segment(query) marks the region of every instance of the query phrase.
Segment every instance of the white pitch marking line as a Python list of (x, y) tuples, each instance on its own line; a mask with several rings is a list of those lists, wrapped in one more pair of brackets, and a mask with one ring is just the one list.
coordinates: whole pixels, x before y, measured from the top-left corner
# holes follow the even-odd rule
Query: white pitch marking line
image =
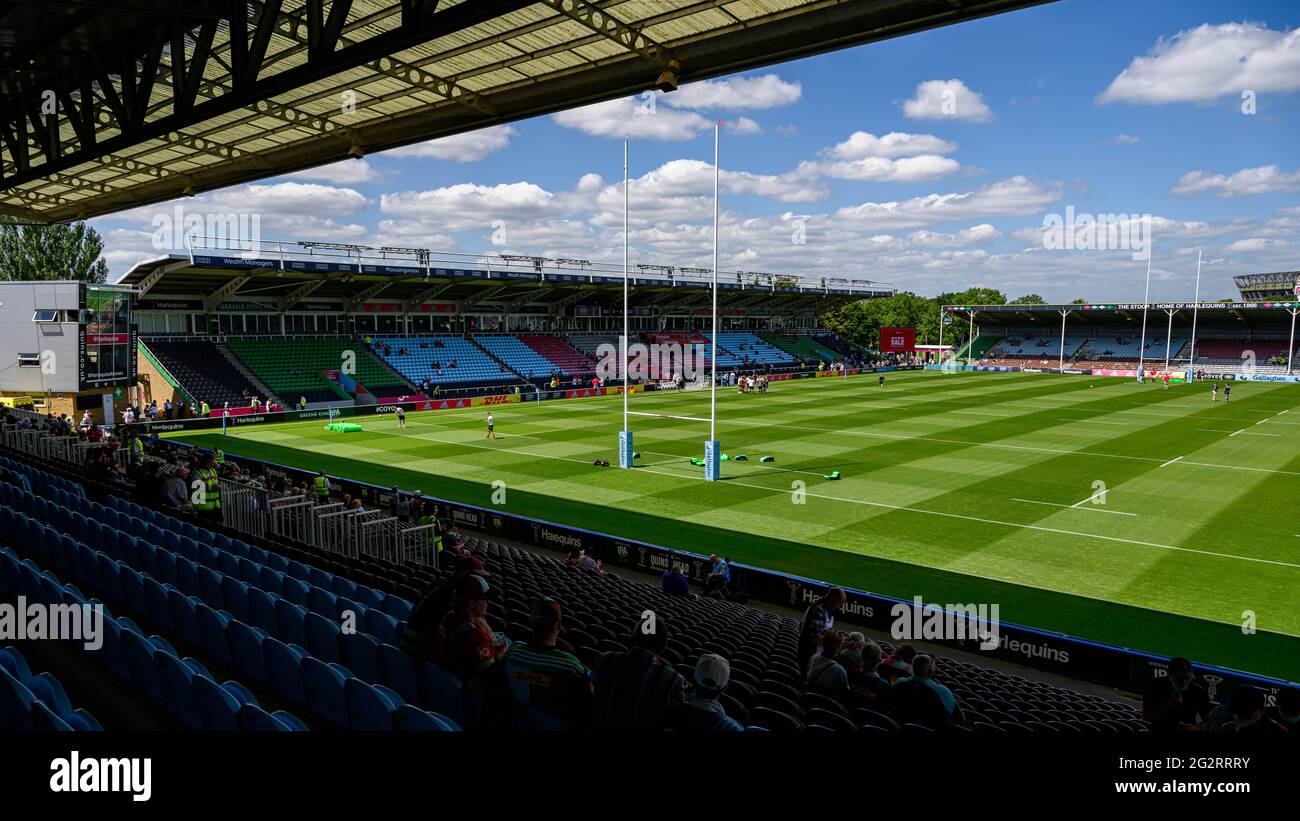
[(1183, 456), (1179, 456), (1164, 463), (1159, 467), (1163, 467), (1171, 465), (1183, 459)]
[(1100, 420), (1074, 419), (1059, 418), (1058, 421), (1064, 421), (1080, 423), (1101, 424), (1121, 426), (1127, 426), (1127, 424), (1122, 422), (1115, 422)]
[(1118, 515), (1136, 516), (1137, 514), (1134, 513), (1108, 510), (1094, 507), (1090, 508), (1082, 508), (1072, 505), (1067, 505), (1042, 501), (1016, 498), (1013, 501), (1058, 507), (1066, 509), (1074, 509), (1083, 511), (1087, 511), (1107, 513)]
[(1217, 429), (1197, 429), (1198, 431), (1203, 432), (1210, 432), (1229, 433), (1233, 433), (1227, 430)]

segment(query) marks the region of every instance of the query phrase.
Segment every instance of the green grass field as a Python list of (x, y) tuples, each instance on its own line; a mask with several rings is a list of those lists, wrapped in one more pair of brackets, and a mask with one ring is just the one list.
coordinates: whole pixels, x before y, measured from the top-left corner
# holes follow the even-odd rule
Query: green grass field
[[(199, 432), (175, 438), (244, 455), (490, 507), (492, 481), (506, 482), (508, 511), (703, 553), (717, 551), (740, 561), (902, 598), (1000, 604), (1002, 620), (1163, 654), (1182, 654), (1206, 662), (1300, 681), (1300, 386), (1237, 383), (1230, 403), (1211, 403), (1209, 385), (1140, 385), (1131, 380), (1024, 374), (907, 372), (890, 374), (883, 390), (873, 376), (774, 383), (767, 396), (718, 392), (718, 436), (727, 454), (747, 453), (751, 461), (723, 463), (724, 481), (709, 484), (688, 458), (702, 455), (709, 409), (708, 392), (652, 393), (630, 397), (639, 467), (632, 471), (591, 466), (596, 457), (615, 460), (622, 397), (493, 407), (499, 440), (485, 441), (485, 408), (410, 414), (405, 431), (389, 416), (363, 418), (364, 433), (326, 432), (318, 421), (240, 429), (235, 437)], [(1254, 613), (1256, 632), (1242, 632), (1246, 611)], [(796, 481), (807, 487), (801, 504), (795, 495)], [(822, 479), (832, 469), (842, 473), (840, 482)]]

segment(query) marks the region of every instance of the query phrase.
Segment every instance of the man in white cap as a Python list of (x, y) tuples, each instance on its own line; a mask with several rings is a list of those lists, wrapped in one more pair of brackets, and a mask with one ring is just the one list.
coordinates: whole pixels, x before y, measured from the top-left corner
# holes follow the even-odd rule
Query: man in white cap
[(726, 732), (743, 731), (742, 724), (727, 716), (718, 699), (729, 681), (729, 664), (723, 657), (711, 653), (700, 656), (694, 671), (694, 685), (686, 703), (669, 708), (665, 713), (663, 728), (671, 730), (701, 732)]

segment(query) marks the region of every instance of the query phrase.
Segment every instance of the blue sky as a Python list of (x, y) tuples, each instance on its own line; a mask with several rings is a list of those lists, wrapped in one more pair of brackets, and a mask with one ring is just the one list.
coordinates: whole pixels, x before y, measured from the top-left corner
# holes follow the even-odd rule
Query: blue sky
[(622, 136), (632, 137), (632, 261), (707, 267), (711, 256), (712, 122), (723, 118), (721, 269), (866, 277), (925, 294), (981, 285), (1058, 300), (1140, 301), (1147, 262), (1129, 248), (1054, 249), (1044, 219), (1074, 213), (1134, 215), (1149, 215), (1153, 242), (1152, 299), (1190, 299), (1198, 248), (1204, 248), (1203, 298), (1233, 297), (1232, 274), (1300, 269), (1300, 31), (1300, 6), (1292, 2), (1062, 2), (771, 67), (680, 89), (538, 118), (95, 220), (114, 274), (163, 250), (153, 235), (159, 213), (255, 213), (263, 238), (427, 247), (436, 250), (621, 260)]

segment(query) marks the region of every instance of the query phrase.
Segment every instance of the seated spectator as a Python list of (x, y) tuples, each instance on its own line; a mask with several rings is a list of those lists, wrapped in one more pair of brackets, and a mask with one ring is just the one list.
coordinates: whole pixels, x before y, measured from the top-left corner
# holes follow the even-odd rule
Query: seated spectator
[(1266, 698), (1263, 690), (1249, 685), (1240, 685), (1232, 690), (1229, 699), (1229, 711), (1231, 719), (1220, 728), (1225, 732), (1249, 733), (1255, 735), (1270, 735), (1285, 734), (1288, 729), (1266, 715)]
[(831, 589), (807, 608), (802, 618), (800, 640), (798, 650), (798, 661), (801, 671), (806, 672), (808, 663), (812, 656), (820, 651), (822, 637), (833, 628), (834, 616), (843, 605), (846, 598), (843, 590), (837, 587)]
[(891, 684), (900, 679), (910, 677), (913, 673), (912, 664), (917, 654), (915, 649), (911, 644), (905, 643), (896, 646), (894, 653), (880, 664), (876, 671), (882, 678)]
[(492, 665), (505, 650), (505, 643), (493, 633), (485, 618), (488, 602), (489, 584), (483, 576), (471, 573), (458, 582), (451, 610), (443, 619), (439, 627), (435, 647), (435, 663), (465, 681), (472, 679)]
[(1288, 729), (1288, 731), (1300, 738), (1300, 689), (1292, 687), (1281, 688), (1276, 698), (1274, 707), (1268, 711), (1271, 718)]
[(925, 654), (915, 656), (912, 666), (913, 675), (896, 681), (891, 690), (889, 699), (891, 711), (899, 723), (915, 723), (937, 730), (945, 729), (953, 723), (963, 721), (963, 714), (955, 696), (948, 688), (933, 679), (935, 666), (933, 658)]
[(577, 569), (603, 574), (603, 566), (601, 561), (596, 559), (584, 551), (581, 555), (577, 564)]
[(570, 567), (577, 567), (585, 552), (579, 547), (576, 546), (571, 549), (566, 557), (565, 564)]
[(1152, 732), (1164, 732), (1194, 730), (1204, 730), (1211, 711), (1211, 704), (1206, 690), (1195, 681), (1190, 661), (1181, 657), (1170, 658), (1167, 676), (1154, 678), (1148, 683), (1143, 696), (1143, 718), (1150, 723)]
[(669, 626), (663, 614), (652, 612), (644, 615), (634, 626), (627, 651), (613, 651), (604, 653), (597, 664), (595, 680), (595, 728), (601, 730), (632, 731), (659, 730), (665, 710), (686, 701), (686, 681), (661, 655), (669, 640)]
[(401, 649), (414, 658), (426, 661), (434, 661), (438, 629), (443, 619), (450, 611), (455, 593), (462, 579), (473, 574), (482, 574), (485, 568), (479, 560), (470, 556), (464, 556), (455, 564), (452, 575), (433, 584), (414, 605), (401, 638)]
[[(873, 641), (866, 640), (859, 650), (847, 649), (841, 652), (841, 656), (848, 656), (848, 663), (841, 659), (841, 664), (845, 666), (850, 690), (857, 696), (869, 700), (874, 700), (883, 696), (890, 690), (890, 684), (875, 671), (880, 664), (882, 653), (880, 646)], [(852, 662), (857, 662), (856, 667), (852, 666)]]
[(691, 594), (689, 580), (683, 575), (679, 564), (673, 563), (667, 571), (661, 576), (661, 587), (666, 594), (677, 597), (689, 598)]
[(543, 712), (575, 729), (584, 729), (590, 725), (593, 704), (590, 672), (577, 657), (557, 647), (561, 616), (561, 605), (548, 597), (532, 603), (530, 620), (533, 633), (530, 641), (514, 644), (482, 679), (486, 687), (496, 692), (489, 695), (481, 727), (485, 729), (507, 729), (520, 727), (520, 719), (514, 707), (527, 706)]
[(685, 703), (668, 708), (665, 712), (662, 727), (667, 730), (694, 732), (730, 732), (743, 731), (741, 724), (727, 715), (718, 699), (729, 681), (729, 662), (717, 654), (709, 653), (701, 656), (696, 665), (693, 676), (694, 684)]
[(836, 659), (843, 645), (843, 636), (837, 631), (827, 631), (822, 640), (821, 652), (812, 656), (805, 674), (806, 685), (811, 689), (828, 695), (837, 696), (843, 695), (848, 690), (848, 682), (846, 670)]
[(725, 587), (730, 580), (731, 571), (728, 563), (722, 558), (714, 554), (709, 556), (710, 570), (703, 586), (703, 595), (708, 596), (714, 594), (721, 595), (720, 591)]

